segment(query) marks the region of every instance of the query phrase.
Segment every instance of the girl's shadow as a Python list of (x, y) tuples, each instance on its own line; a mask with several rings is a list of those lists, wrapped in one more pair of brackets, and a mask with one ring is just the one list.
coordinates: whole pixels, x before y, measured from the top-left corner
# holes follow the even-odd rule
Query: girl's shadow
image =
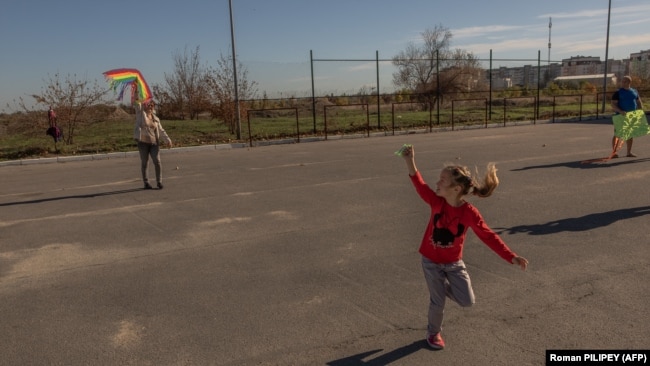
[(379, 349), (358, 354), (340, 359), (327, 362), (327, 365), (332, 366), (381, 366), (390, 364), (408, 356), (422, 349), (432, 350), (427, 345), (425, 340), (420, 340), (405, 346), (401, 347), (372, 359), (366, 361), (362, 360), (383, 350)]

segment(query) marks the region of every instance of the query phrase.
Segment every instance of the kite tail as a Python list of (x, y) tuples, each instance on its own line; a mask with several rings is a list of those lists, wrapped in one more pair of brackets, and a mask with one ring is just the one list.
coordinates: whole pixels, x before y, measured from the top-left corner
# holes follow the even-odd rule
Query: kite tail
[(613, 150), (610, 156), (610, 159), (615, 157), (619, 151), (623, 146), (625, 142), (624, 140), (618, 137), (615, 137), (615, 141), (614, 143)]
[(138, 90), (137, 87), (137, 83), (133, 82), (132, 84), (131, 82), (131, 104), (134, 105), (136, 101), (136, 95)]
[(604, 162), (613, 159), (617, 155), (619, 151), (623, 146), (625, 142), (624, 140), (618, 137), (614, 137), (614, 141), (613, 148), (611, 153), (608, 157), (593, 159), (583, 161), (580, 163), (585, 164), (599, 162)]
[(112, 81), (110, 85), (110, 87), (113, 91), (118, 92), (117, 101), (122, 101), (127, 87), (128, 87), (131, 82), (113, 81)]

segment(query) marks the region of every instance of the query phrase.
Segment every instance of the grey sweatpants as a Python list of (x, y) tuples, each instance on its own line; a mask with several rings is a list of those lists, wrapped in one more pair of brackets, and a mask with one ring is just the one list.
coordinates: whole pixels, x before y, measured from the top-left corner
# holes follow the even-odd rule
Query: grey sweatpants
[(150, 156), (155, 168), (156, 180), (157, 183), (162, 183), (161, 166), (161, 162), (159, 154), (159, 145), (155, 144), (151, 144), (145, 143), (138, 141), (137, 143), (141, 161), (141, 168), (142, 178), (144, 183), (148, 183), (148, 166), (149, 156)]
[(448, 297), (463, 307), (468, 307), (474, 304), (475, 298), (471, 284), (470, 278), (463, 261), (446, 264), (441, 264), (435, 263), (422, 256), (422, 265), (425, 278), (430, 294), (430, 300), (428, 314), (428, 330), (429, 334), (434, 334), (440, 332), (442, 328), (444, 309), (446, 298)]

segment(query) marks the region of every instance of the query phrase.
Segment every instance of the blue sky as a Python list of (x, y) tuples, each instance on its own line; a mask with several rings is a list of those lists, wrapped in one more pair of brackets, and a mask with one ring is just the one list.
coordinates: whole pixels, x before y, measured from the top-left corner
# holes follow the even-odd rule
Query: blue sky
[[(548, 18), (552, 16), (551, 41), (551, 61), (578, 55), (605, 57), (608, 0), (493, 0), (487, 1), (389, 0), (232, 0), (237, 58), (248, 69), (249, 79), (257, 82), (260, 95), (265, 92), (270, 96), (309, 96), (311, 91), (310, 49), (316, 59), (374, 59), (378, 50), (380, 59), (389, 59), (405, 48), (409, 42), (419, 43), (422, 31), (440, 24), (453, 32), (452, 47), (465, 49), (486, 60), (491, 50), (494, 58), (524, 60), (515, 62), (495, 61), (492, 67), (536, 64), (539, 50), (543, 61), (548, 59)], [(164, 74), (173, 72), (173, 53), (199, 46), (203, 64), (215, 65), (220, 54), (231, 55), (231, 44), (228, 0), (138, 1), (117, 0), (102, 2), (83, 0), (3, 0), (0, 15), (0, 110), (10, 111), (5, 105), (20, 97), (39, 93), (54, 74), (71, 75), (104, 83), (102, 72), (113, 68), (126, 67), (139, 68), (150, 84), (163, 83)], [(618, 59), (627, 58), (630, 53), (650, 49), (650, 0), (612, 0), (609, 57)], [(314, 68), (316, 94), (356, 93), (362, 87), (376, 87), (375, 61), (349, 62), (315, 62)], [(380, 62), (380, 90), (392, 92), (392, 65), (388, 62)]]

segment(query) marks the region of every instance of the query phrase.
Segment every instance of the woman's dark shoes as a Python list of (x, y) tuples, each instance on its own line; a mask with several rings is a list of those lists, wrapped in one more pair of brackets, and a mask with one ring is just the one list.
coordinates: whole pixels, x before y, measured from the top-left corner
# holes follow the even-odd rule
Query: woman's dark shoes
[(149, 183), (145, 183), (144, 186), (144, 188), (145, 190), (149, 189), (153, 189), (153, 188)]
[(157, 186), (158, 189), (163, 189), (163, 187), (162, 183), (158, 183)]

